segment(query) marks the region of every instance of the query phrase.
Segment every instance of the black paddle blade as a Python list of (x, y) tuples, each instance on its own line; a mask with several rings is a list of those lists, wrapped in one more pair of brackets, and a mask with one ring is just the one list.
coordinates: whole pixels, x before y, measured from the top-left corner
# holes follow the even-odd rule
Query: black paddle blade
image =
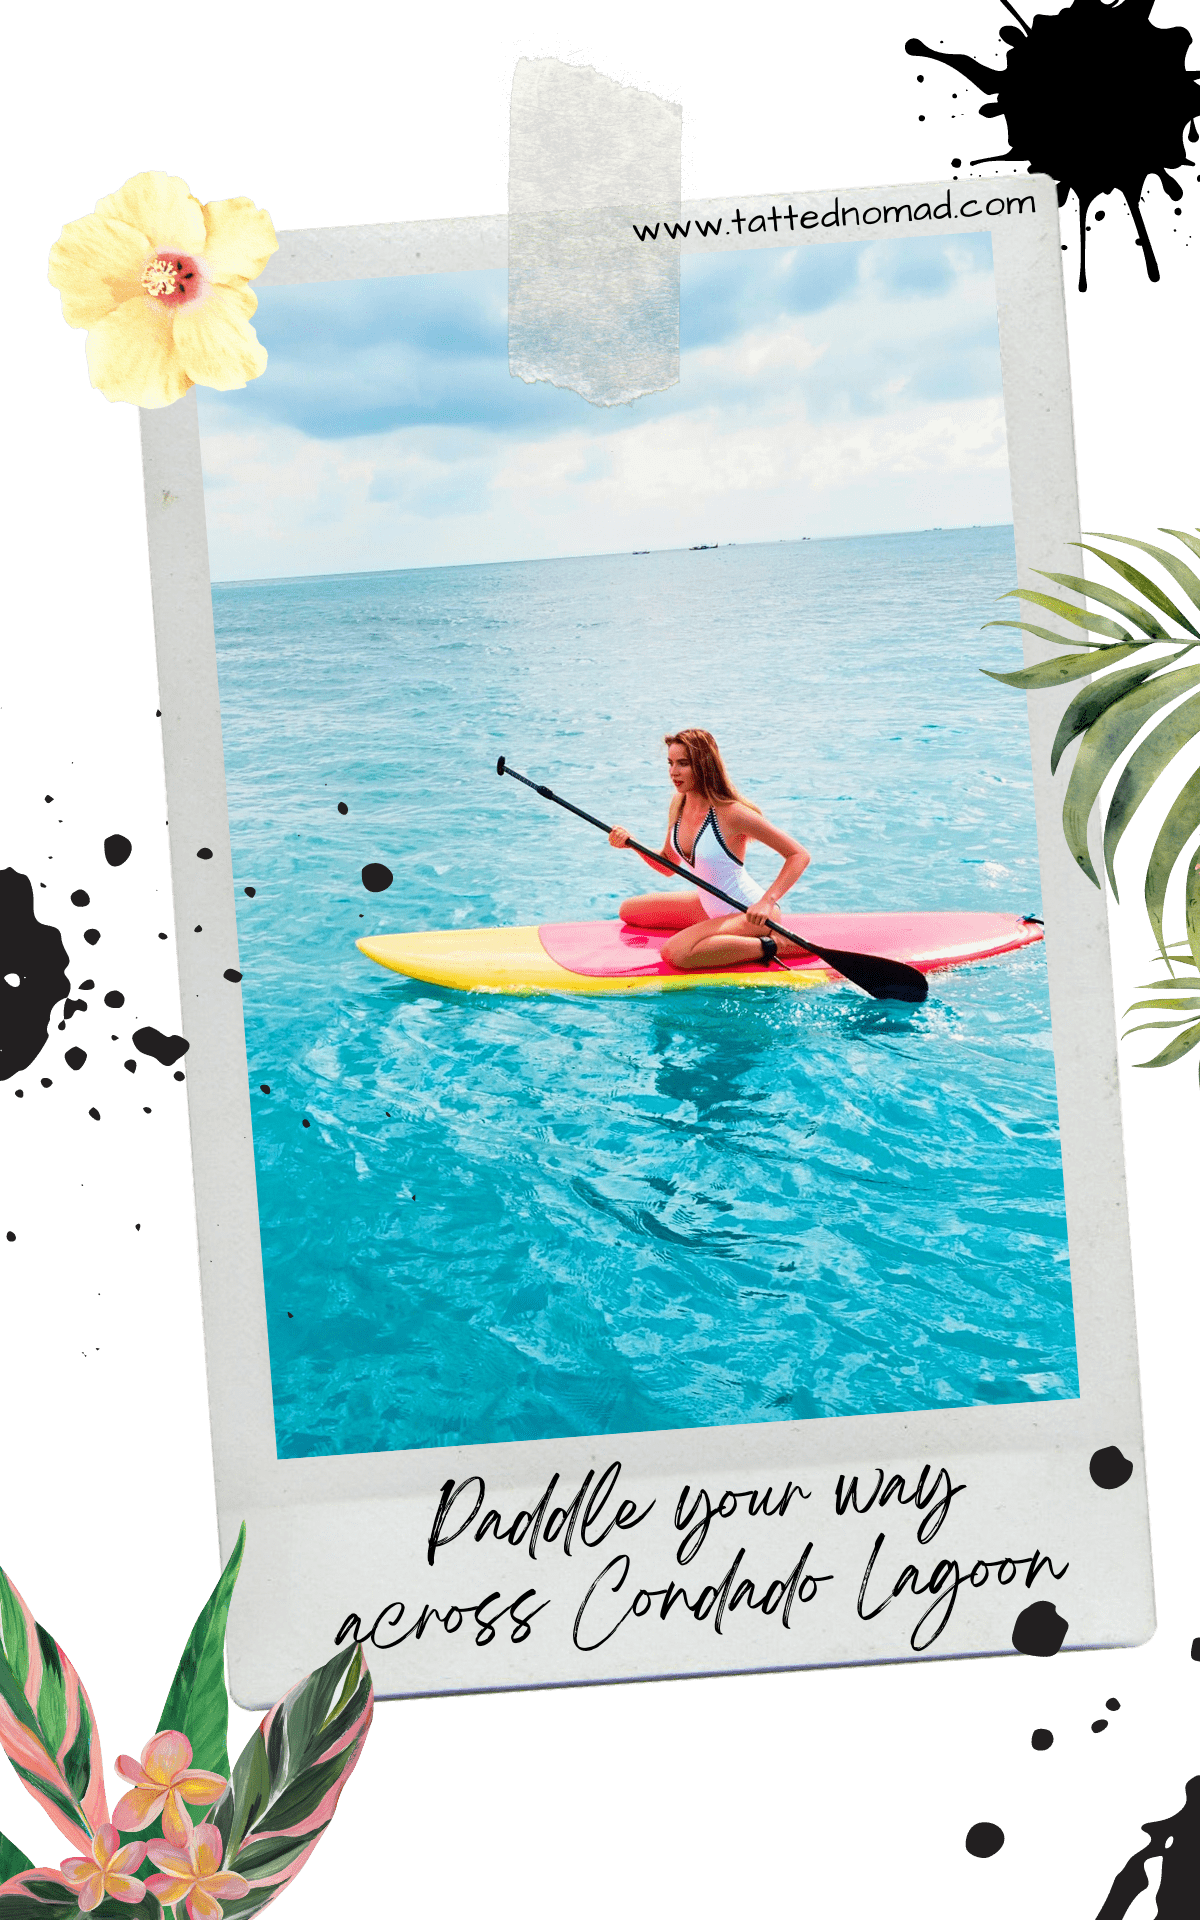
[(498, 759), (496, 765), (496, 772), (498, 776), (502, 776), (505, 772), (506, 762), (505, 756), (501, 755)]
[(872, 997), (914, 1003), (924, 1002), (928, 995), (927, 978), (917, 969), (897, 960), (884, 957), (809, 946), (812, 951)]

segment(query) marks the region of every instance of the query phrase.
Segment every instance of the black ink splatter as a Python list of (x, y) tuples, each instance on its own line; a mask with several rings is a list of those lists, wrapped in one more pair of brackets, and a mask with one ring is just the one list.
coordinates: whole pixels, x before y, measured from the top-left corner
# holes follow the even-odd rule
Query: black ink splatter
[(1005, 1837), (1002, 1829), (993, 1823), (984, 1821), (974, 1824), (967, 1833), (965, 1844), (968, 1853), (977, 1858), (989, 1858), (996, 1854), (1003, 1846)]
[(1146, 1863), (1157, 1858), (1163, 1862), (1156, 1909), (1158, 1920), (1194, 1920), (1197, 1887), (1200, 1883), (1200, 1774), (1186, 1782), (1184, 1806), (1166, 1820), (1141, 1824), (1149, 1843), (1138, 1853), (1132, 1856), (1118, 1872), (1096, 1920), (1123, 1920), (1139, 1894), (1149, 1886)]
[(391, 870), (381, 863), (370, 863), (362, 868), (362, 883), (367, 890), (373, 893), (383, 892), (393, 884), (394, 875)]
[(1094, 1451), (1089, 1464), (1090, 1476), (1096, 1485), (1107, 1490), (1114, 1490), (1125, 1484), (1134, 1472), (1132, 1464), (1115, 1445)]
[(344, 802), (339, 802), (337, 805), (337, 810), (341, 816), (346, 816), (348, 813), (348, 805)]
[(1109, 1712), (1115, 1712), (1120, 1710), (1120, 1702), (1116, 1697), (1111, 1697), (1106, 1700), (1106, 1707)]
[(93, 979), (89, 977), (79, 983), (79, 992), (93, 991), (95, 987), (95, 983)]
[(132, 1059), (126, 1059), (123, 1064), (126, 1070), (132, 1073), (136, 1072), (136, 1067), (137, 1063)]
[[(308, 1118), (304, 1118), (302, 1121), (302, 1128), (309, 1128), (311, 1124)], [(1200, 1641), (1195, 1644), (1200, 1645)]]
[(86, 1061), (87, 1055), (84, 1049), (77, 1047), (72, 1047), (65, 1052), (64, 1059), (68, 1067), (75, 1071), (80, 1070)]
[(1184, 27), (1156, 28), (1148, 18), (1155, 0), (1074, 0), (1061, 13), (1036, 15), (1028, 27), (1010, 4), (1008, 9), (1022, 29), (1006, 26), (999, 33), (1009, 47), (1004, 70), (990, 68), (968, 56), (941, 53), (911, 38), (905, 52), (948, 65), (996, 100), (979, 109), (982, 118), (1005, 117), (1010, 151), (976, 160), (1025, 160), (1030, 172), (1048, 174), (1057, 181), (1060, 207), (1074, 190), (1079, 204), (1081, 253), (1079, 289), (1085, 292), (1087, 212), (1098, 194), (1121, 191), (1130, 209), (1151, 281), (1159, 280), (1159, 271), (1139, 203), (1149, 175), (1157, 176), (1171, 201), (1179, 201), (1183, 190), (1168, 170), (1192, 165), (1185, 155), (1182, 132), (1200, 111), (1200, 77), (1185, 69), (1191, 35)]
[(0, 1080), (5, 1080), (32, 1064), (46, 1043), (53, 1008), (69, 993), (68, 958), (58, 929), (40, 922), (35, 915), (32, 882), (11, 867), (0, 871)]
[(165, 1066), (171, 1066), (189, 1050), (190, 1044), (183, 1036), (177, 1035), (166, 1036), (153, 1026), (145, 1026), (135, 1031), (131, 1037), (134, 1046), (141, 1053), (154, 1058)]
[(1091, 1731), (1094, 1733), (1099, 1733), (1103, 1731), (1108, 1727), (1109, 1723), (1106, 1718), (1099, 1718), (1091, 1723)]
[(87, 907), (90, 903), (90, 897), (86, 891), (82, 889), (76, 889), (70, 896), (72, 904), (80, 908)]
[(88, 1004), (85, 1000), (68, 997), (63, 1003), (63, 1019), (60, 1023), (60, 1028), (65, 1028), (66, 1022), (76, 1013), (88, 1011)]
[(207, 847), (202, 847), (197, 850), (197, 858), (204, 860), (208, 860), (212, 858), (213, 854), (211, 849)]
[(1192, 1639), (1190, 1654), (1192, 1660), (1200, 1662), (1200, 1637)]
[(270, 1094), (271, 1088), (268, 1083), (260, 1083), (260, 1091), (265, 1094)]
[(1050, 1601), (1041, 1601), (1030, 1604), (1019, 1614), (1013, 1628), (1012, 1643), (1017, 1652), (1037, 1657), (1051, 1657), (1060, 1650), (1069, 1625)]
[(256, 896), (256, 888), (253, 886), (247, 886), (243, 889), (245, 896), (252, 898)]
[(1054, 1735), (1049, 1729), (1036, 1728), (1031, 1737), (1031, 1746), (1037, 1751), (1046, 1751), (1053, 1743)]
[(111, 1008), (120, 1008), (124, 1003), (125, 996), (121, 991), (114, 989), (104, 994), (104, 1004)]
[(93, 1107), (89, 1109), (89, 1117), (96, 1121), (99, 1121), (101, 1117), (99, 1110)]
[(240, 982), (243, 977), (242, 973), (237, 969), (233, 968), (224, 969), (224, 978), (234, 983)]
[(106, 860), (111, 867), (119, 867), (129, 859), (132, 851), (132, 844), (126, 836), (119, 834), (114, 834), (107, 837), (104, 842), (104, 852)]
[(98, 943), (101, 937), (100, 931), (95, 928), (90, 928), (85, 930), (83, 937), (86, 943), (90, 945), (94, 945)]

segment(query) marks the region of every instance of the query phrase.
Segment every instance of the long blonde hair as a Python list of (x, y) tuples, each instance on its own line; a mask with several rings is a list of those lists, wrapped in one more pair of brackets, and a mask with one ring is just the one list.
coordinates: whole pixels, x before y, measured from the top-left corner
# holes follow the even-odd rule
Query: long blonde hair
[(715, 738), (710, 732), (699, 728), (686, 728), (664, 737), (665, 746), (681, 746), (686, 754), (701, 796), (710, 803), (727, 804), (738, 800), (758, 813), (762, 810), (738, 790), (731, 781)]

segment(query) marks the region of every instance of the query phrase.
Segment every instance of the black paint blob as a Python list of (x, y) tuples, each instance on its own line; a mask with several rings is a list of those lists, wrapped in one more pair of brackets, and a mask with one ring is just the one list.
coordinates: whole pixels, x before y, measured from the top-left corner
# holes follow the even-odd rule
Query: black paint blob
[(243, 976), (239, 970), (234, 968), (229, 968), (224, 971), (224, 978), (234, 983), (240, 982)]
[(6, 1232), (6, 1238), (8, 1242), (15, 1242), (16, 1236), (12, 1230)]
[[(41, 923), (35, 916), (32, 881), (11, 867), (0, 871), (0, 1081), (28, 1067), (44, 1047), (54, 1006), (68, 994), (67, 955), (58, 929)], [(8, 976), (17, 979), (15, 987)]]
[(1106, 1707), (1109, 1712), (1115, 1712), (1120, 1710), (1120, 1700), (1114, 1697), (1111, 1697), (1106, 1700)]
[(177, 1082), (182, 1082), (185, 1078), (183, 1071), (176, 1071), (173, 1075), (173, 1079)]
[(93, 946), (98, 943), (101, 937), (99, 929), (90, 928), (85, 930), (83, 937), (86, 943)]
[(972, 1826), (967, 1833), (965, 1844), (968, 1853), (977, 1858), (989, 1858), (998, 1852), (1004, 1844), (1005, 1837), (1002, 1828), (990, 1822), (979, 1822)]
[(394, 875), (391, 870), (381, 863), (370, 863), (362, 868), (362, 883), (367, 890), (373, 893), (383, 892), (393, 884)]
[(1149, 1886), (1146, 1862), (1157, 1859), (1163, 1861), (1156, 1908), (1157, 1920), (1193, 1920), (1196, 1909), (1196, 1889), (1200, 1882), (1200, 1774), (1186, 1782), (1184, 1806), (1165, 1820), (1142, 1823), (1142, 1829), (1148, 1836), (1147, 1845), (1129, 1859), (1118, 1872), (1096, 1920), (1123, 1920), (1139, 1894)]
[(104, 1004), (111, 1008), (118, 1008), (123, 1005), (125, 996), (119, 990), (113, 989), (104, 995)]
[(208, 860), (212, 858), (213, 854), (211, 849), (207, 847), (202, 847), (197, 850), (197, 858), (204, 860)]
[(243, 890), (245, 895), (251, 898), (255, 897), (256, 892), (256, 888), (252, 886), (246, 886)]
[(1046, 1751), (1053, 1743), (1054, 1735), (1049, 1729), (1039, 1728), (1034, 1730), (1031, 1739), (1031, 1746), (1038, 1751)]
[(89, 1109), (89, 1116), (98, 1122), (101, 1118), (100, 1111), (93, 1107)]
[(260, 1083), (260, 1091), (265, 1094), (270, 1094), (271, 1090), (269, 1083)]
[(1034, 15), (1032, 25), (999, 29), (1009, 49), (1003, 71), (990, 68), (970, 57), (939, 52), (911, 38), (905, 52), (944, 63), (995, 99), (980, 109), (981, 118), (1005, 117), (1010, 150), (973, 161), (974, 165), (995, 159), (1027, 161), (1030, 172), (1049, 174), (1056, 181), (1060, 207), (1074, 190), (1079, 206), (1081, 256), (1079, 290), (1086, 291), (1086, 238), (1088, 210), (1098, 194), (1121, 191), (1132, 215), (1150, 280), (1161, 277), (1139, 205), (1148, 177), (1156, 175), (1171, 201), (1179, 201), (1183, 189), (1167, 170), (1191, 165), (1183, 146), (1184, 129), (1200, 110), (1200, 78), (1185, 68), (1191, 35), (1184, 27), (1156, 28), (1148, 20), (1154, 0), (1074, 0), (1062, 12)]
[(1051, 1657), (1060, 1650), (1069, 1625), (1050, 1601), (1038, 1601), (1023, 1609), (1014, 1624), (1011, 1643), (1018, 1652), (1037, 1657)]
[(59, 1027), (65, 1027), (66, 1023), (75, 1013), (88, 1011), (88, 1004), (85, 1000), (68, 997), (63, 1004), (63, 1011), (64, 1017)]
[(119, 867), (127, 861), (132, 851), (132, 844), (126, 836), (119, 834), (114, 834), (107, 837), (104, 842), (104, 852), (107, 863), (113, 867)]
[(348, 805), (344, 802), (339, 802), (337, 805), (337, 810), (341, 816), (346, 816), (348, 813)]
[[(304, 1118), (302, 1121), (302, 1128), (309, 1128), (311, 1124), (308, 1118)], [(1200, 1642), (1197, 1642), (1193, 1644), (1200, 1647)], [(1195, 1656), (1200, 1658), (1200, 1655)]]
[(81, 1069), (87, 1058), (86, 1051), (78, 1047), (72, 1047), (65, 1052), (64, 1059), (68, 1067), (75, 1071)]
[(126, 1070), (132, 1073), (136, 1072), (136, 1061), (132, 1059), (128, 1059), (123, 1063)]
[(1094, 1733), (1099, 1733), (1105, 1730), (1109, 1723), (1106, 1718), (1101, 1718), (1091, 1723), (1091, 1731)]
[(131, 1037), (133, 1044), (138, 1051), (155, 1059), (165, 1066), (171, 1066), (189, 1050), (190, 1043), (180, 1035), (166, 1036), (153, 1026), (146, 1026), (135, 1031)]
[(94, 980), (90, 977), (79, 983), (79, 991), (82, 992), (94, 990), (95, 986)]
[(76, 889), (70, 896), (72, 904), (80, 908), (87, 907), (90, 903), (90, 896), (84, 889)]
[(1093, 1452), (1089, 1465), (1090, 1476), (1096, 1485), (1107, 1490), (1114, 1490), (1125, 1484), (1133, 1473), (1133, 1465), (1116, 1446), (1110, 1446)]

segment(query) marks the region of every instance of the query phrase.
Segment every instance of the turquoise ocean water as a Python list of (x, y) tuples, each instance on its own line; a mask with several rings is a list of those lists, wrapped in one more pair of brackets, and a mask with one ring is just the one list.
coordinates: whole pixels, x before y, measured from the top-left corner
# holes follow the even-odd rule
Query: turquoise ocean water
[[(935, 977), (924, 1007), (881, 1006), (848, 987), (810, 993), (702, 989), (655, 996), (509, 998), (442, 991), (381, 971), (354, 948), (361, 933), (613, 916), (620, 897), (651, 882), (636, 858), (494, 772), (497, 755), (650, 841), (666, 821), (664, 732), (701, 724), (718, 735), (735, 781), (814, 855), (790, 910), (1040, 909), (1024, 703), (978, 671), (1012, 655), (1011, 641), (978, 630), (1015, 576), (1011, 528), (985, 529), (218, 585), (214, 593), (278, 1449), (286, 1457), (1074, 1397), (1078, 1390), (1044, 958), (1040, 947)], [(367, 894), (359, 876), (369, 861), (394, 871), (389, 891)], [(776, 869), (760, 848), (749, 863), (764, 884)]]

